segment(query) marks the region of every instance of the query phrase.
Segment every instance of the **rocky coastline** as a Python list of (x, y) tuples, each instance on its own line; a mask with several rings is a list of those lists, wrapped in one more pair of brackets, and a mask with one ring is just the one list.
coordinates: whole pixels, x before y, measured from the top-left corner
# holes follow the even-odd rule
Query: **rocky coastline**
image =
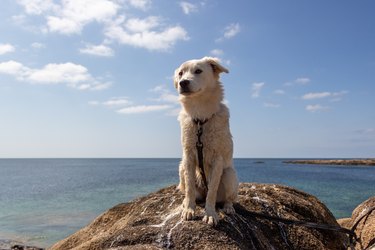
[[(120, 204), (110, 209), (95, 219), (92, 223), (50, 247), (51, 250), (84, 249), (90, 250), (167, 249), (253, 249), (261, 250), (276, 249), (325, 249), (375, 249), (375, 196), (370, 198), (358, 206), (353, 212), (351, 218), (336, 219), (325, 205), (314, 196), (290, 187), (272, 184), (240, 183), (238, 202), (235, 206), (236, 214), (229, 216), (220, 211), (220, 203), (218, 208), (220, 219), (218, 226), (212, 227), (201, 221), (204, 211), (203, 204), (198, 204), (196, 218), (192, 221), (182, 221), (180, 217), (180, 209), (183, 197), (177, 190), (175, 186), (171, 186), (132, 201)], [(45, 250), (39, 247), (29, 246), (18, 242), (0, 239), (0, 250)], [(349, 230), (356, 225), (355, 233), (359, 240), (351, 244), (347, 233), (341, 229), (345, 228)], [(271, 217), (283, 219), (279, 221), (272, 221)], [(332, 229), (321, 229), (321, 225)], [(300, 222), (294, 225), (293, 221)]]
[(25, 244), (21, 242), (10, 240), (6, 240), (0, 239), (0, 250), (44, 250), (44, 248), (36, 247), (37, 246), (32, 246)]
[(375, 166), (375, 158), (370, 158), (372, 159), (316, 159), (296, 160), (284, 161), (284, 163), (293, 164), (309, 164), (328, 165), (340, 165), (367, 166)]
[[(98, 217), (90, 224), (67, 238), (60, 241), (52, 246), (50, 250), (83, 249), (97, 250), (156, 249), (266, 249), (346, 249), (350, 248), (348, 235), (342, 232), (280, 222), (256, 216), (256, 214), (267, 216), (282, 218), (286, 221), (304, 221), (314, 225), (327, 225), (334, 228), (339, 228), (339, 224), (326, 206), (313, 196), (293, 188), (280, 185), (249, 183), (244, 183), (240, 185), (238, 202), (235, 206), (236, 214), (229, 216), (219, 211), (220, 219), (218, 226), (212, 227), (201, 221), (204, 211), (203, 205), (197, 205), (196, 218), (192, 221), (182, 221), (180, 217), (180, 206), (184, 197), (176, 190), (176, 186), (169, 187), (127, 203), (120, 204), (110, 209)], [(371, 250), (375, 245), (374, 239), (375, 235), (375, 211), (372, 211), (364, 221), (356, 228), (356, 233), (362, 242), (351, 246), (360, 249), (364, 241)], [(354, 211), (352, 218), (339, 221), (341, 225), (350, 228), (364, 211), (362, 207)], [(367, 208), (375, 204), (375, 197), (373, 197), (363, 206)]]

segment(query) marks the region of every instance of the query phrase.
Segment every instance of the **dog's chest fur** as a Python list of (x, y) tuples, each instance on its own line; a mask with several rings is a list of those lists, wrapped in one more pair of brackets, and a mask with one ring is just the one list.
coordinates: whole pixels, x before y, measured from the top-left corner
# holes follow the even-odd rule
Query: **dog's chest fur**
[[(227, 107), (221, 103), (219, 112), (216, 113), (205, 122), (202, 126), (202, 131), (201, 140), (203, 144), (203, 151), (205, 159), (214, 159), (217, 157), (223, 157), (223, 159), (227, 159), (232, 158), (233, 145), (229, 128), (229, 113)], [(197, 131), (198, 133), (198, 125), (195, 123), (193, 118), (183, 110), (182, 110), (179, 117), (181, 128), (182, 141), (183, 147), (185, 151), (184, 153), (197, 155), (196, 144), (198, 140)]]

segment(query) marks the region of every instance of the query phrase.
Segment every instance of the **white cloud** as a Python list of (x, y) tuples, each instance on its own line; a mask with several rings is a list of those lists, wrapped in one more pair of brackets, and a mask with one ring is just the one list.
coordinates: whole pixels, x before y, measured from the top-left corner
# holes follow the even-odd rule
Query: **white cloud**
[(127, 97), (114, 97), (109, 100), (102, 103), (105, 106), (111, 107), (118, 106), (125, 106), (133, 104), (131, 103), (133, 102), (129, 101)]
[(302, 96), (302, 99), (306, 100), (310, 100), (324, 98), (331, 96), (331, 93), (329, 92), (320, 92), (316, 93), (308, 93)]
[(131, 32), (139, 32), (148, 31), (156, 27), (160, 26), (161, 20), (161, 18), (156, 16), (150, 16), (144, 19), (134, 18), (127, 20), (125, 24), (123, 25)]
[(325, 106), (321, 106), (320, 104), (316, 104), (314, 105), (307, 105), (305, 109), (310, 112), (315, 112), (324, 111), (329, 109), (329, 107)]
[(134, 106), (126, 107), (117, 111), (118, 113), (123, 114), (135, 114), (152, 112), (166, 110), (166, 109), (170, 109), (172, 107), (169, 105), (140, 105), (138, 106)]
[(158, 98), (150, 98), (149, 101), (155, 102), (150, 104), (135, 104), (127, 97), (113, 97), (106, 101), (92, 101), (88, 102), (89, 105), (94, 106), (103, 106), (109, 108), (115, 108), (117, 113), (122, 114), (137, 114), (153, 112), (162, 111), (166, 110), (165, 115), (172, 116), (177, 116), (179, 112), (180, 108), (178, 99), (178, 95), (171, 93), (171, 91), (167, 89), (165, 85), (158, 85), (148, 91), (158, 94)]
[(180, 6), (182, 9), (184, 13), (184, 14), (188, 15), (192, 13), (193, 12), (197, 12), (198, 10), (198, 6), (195, 4), (189, 3), (191, 2), (182, 1), (181, 3), (180, 1)]
[(46, 45), (42, 43), (35, 42), (31, 44), (31, 47), (35, 49), (41, 49), (46, 48)]
[(257, 83), (253, 83), (252, 86), (252, 98), (258, 98), (260, 94), (261, 89), (264, 87), (265, 83), (263, 82), (255, 82)]
[(333, 102), (336, 102), (341, 100), (343, 96), (349, 93), (349, 91), (345, 91), (345, 90), (343, 91), (331, 93), (333, 94), (330, 96), (334, 97), (330, 100)]
[(224, 53), (224, 51), (219, 49), (214, 49), (210, 51), (210, 54), (214, 56), (219, 57), (223, 55)]
[(15, 47), (12, 45), (8, 43), (4, 44), (0, 44), (0, 55), (7, 54), (5, 53), (10, 53), (15, 51)]
[(45, 12), (48, 11), (58, 8), (59, 7), (55, 4), (54, 4), (53, 0), (17, 0), (18, 4), (22, 5), (25, 9), (25, 11), (27, 14), (36, 15), (40, 15)]
[(299, 79), (298, 77), (295, 81), (295, 83), (301, 84), (303, 85), (308, 84), (311, 80), (309, 78), (305, 77), (300, 77)]
[(151, 5), (151, 0), (128, 0), (128, 3), (132, 6), (138, 9), (140, 9), (144, 11), (146, 11)]
[(225, 27), (223, 32), (223, 36), (217, 39), (216, 38), (216, 42), (220, 42), (226, 39), (230, 39), (236, 36), (241, 30), (239, 23), (232, 23)]
[(301, 85), (306, 85), (310, 83), (311, 81), (311, 79), (307, 77), (300, 77), (294, 80), (295, 81), (285, 83), (284, 85), (286, 86)]
[(84, 26), (92, 22), (104, 23), (115, 17), (118, 11), (121, 7), (116, 1), (104, 0), (63, 0), (60, 4), (56, 4), (51, 0), (17, 0), (18, 4), (24, 7), (26, 14), (31, 15), (43, 15), (46, 19), (47, 23), (47, 27), (42, 29), (47, 32), (55, 32), (63, 34), (71, 34), (80, 33)]
[(349, 92), (347, 91), (342, 91), (338, 92), (318, 92), (308, 93), (302, 96), (302, 99), (305, 100), (321, 99), (322, 98), (333, 97), (332, 101), (337, 101), (341, 100), (341, 97)]
[[(151, 50), (167, 51), (174, 46), (177, 41), (190, 39), (185, 29), (178, 25), (170, 25), (162, 23), (162, 17), (151, 16), (143, 18), (131, 17), (133, 18), (125, 18), (125, 16), (131, 16), (124, 13), (119, 14), (120, 10), (128, 11), (129, 6), (143, 10), (147, 10), (151, 4), (151, 0), (63, 0), (56, 5), (50, 0), (21, 0), (17, 2), (24, 7), (26, 14), (31, 15), (40, 15), (45, 18), (46, 24), (40, 28), (43, 33), (53, 32), (65, 35), (80, 34), (86, 25), (95, 22), (103, 26), (105, 40), (109, 42), (116, 41), (121, 44), (144, 48)], [(111, 55), (112, 51), (105, 47), (101, 46), (82, 49), (82, 53), (89, 53), (97, 55), (106, 56)], [(123, 6), (127, 4), (128, 8)]]
[(79, 49), (80, 53), (92, 55), (106, 57), (110, 57), (114, 55), (114, 51), (109, 47), (102, 44), (100, 45), (94, 45), (88, 44), (87, 43), (86, 48)]
[(163, 28), (159, 18), (151, 17), (143, 19), (134, 19), (123, 24), (125, 18), (120, 18), (118, 19), (106, 28), (105, 35), (111, 40), (117, 41), (121, 44), (125, 44), (150, 50), (166, 51), (172, 48), (178, 40), (187, 40), (189, 39), (186, 31), (180, 26), (175, 26)]
[(14, 75), (18, 78), (21, 79), (23, 76), (24, 72), (28, 72), (28, 68), (24, 67), (21, 63), (11, 60), (12, 61), (2, 62), (0, 64), (0, 73), (5, 74)]
[(117, 11), (121, 8), (118, 4), (112, 1), (106, 0), (82, 0), (78, 1), (72, 0), (64, 0), (61, 6), (59, 6), (59, 11), (55, 11), (54, 15), (47, 16), (47, 23), (49, 31), (56, 32), (64, 34), (80, 33), (84, 26), (91, 22), (95, 21), (99, 23), (107, 22), (117, 15)]
[(150, 91), (154, 92), (159, 93), (159, 97), (153, 100), (160, 102), (162, 102), (174, 104), (179, 104), (179, 96), (176, 94), (171, 93), (164, 85), (159, 85), (150, 90)]
[(36, 84), (66, 84), (67, 86), (82, 90), (101, 90), (109, 87), (112, 84), (109, 82), (102, 83), (92, 76), (84, 66), (78, 64), (70, 63), (72, 62), (57, 64), (53, 63), (45, 65), (42, 69), (33, 69), (25, 66), (21, 63), (14, 61), (8, 61), (0, 63), (0, 73), (14, 76), (17, 80), (21, 81), (25, 81)]
[(108, 100), (103, 102), (95, 101), (91, 101), (90, 100), (89, 105), (96, 106), (102, 105), (103, 106), (111, 108), (115, 108), (127, 106), (134, 104), (126, 97), (113, 97)]

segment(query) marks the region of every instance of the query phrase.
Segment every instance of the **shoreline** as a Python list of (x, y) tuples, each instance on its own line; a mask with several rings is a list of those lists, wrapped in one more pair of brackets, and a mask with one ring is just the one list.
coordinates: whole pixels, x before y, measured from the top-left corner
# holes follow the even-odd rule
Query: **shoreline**
[(0, 239), (0, 249), (3, 250), (41, 250), (45, 250), (46, 248), (39, 247), (21, 242), (9, 239)]
[(315, 159), (297, 160), (283, 161), (283, 163), (292, 164), (306, 164), (327, 165), (341, 165), (362, 166), (375, 166), (375, 158), (370, 158), (366, 159)]

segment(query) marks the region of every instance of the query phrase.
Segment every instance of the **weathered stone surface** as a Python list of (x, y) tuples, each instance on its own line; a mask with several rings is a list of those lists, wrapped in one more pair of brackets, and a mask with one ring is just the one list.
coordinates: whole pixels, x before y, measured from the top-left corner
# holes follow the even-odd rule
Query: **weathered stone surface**
[(333, 215), (317, 198), (303, 192), (285, 186), (249, 183), (242, 183), (239, 190), (239, 203), (235, 205), (236, 214), (228, 216), (219, 211), (220, 219), (219, 224), (214, 228), (201, 221), (205, 212), (201, 206), (197, 206), (196, 220), (183, 222), (180, 218), (180, 206), (184, 197), (177, 191), (175, 186), (169, 187), (127, 203), (117, 205), (101, 215), (89, 225), (51, 247), (52, 250), (81, 249), (115, 249), (119, 250), (129, 249), (243, 249), (345, 249), (345, 237), (340, 233), (303, 227), (290, 226), (255, 217), (250, 212), (255, 212), (290, 219), (307, 221), (334, 225), (338, 225)]
[[(361, 220), (358, 224), (355, 231), (356, 235), (360, 238), (360, 244), (356, 244), (356, 249), (375, 249), (375, 210), (368, 214), (370, 210), (375, 208), (375, 195), (362, 203), (353, 210), (351, 218), (347, 218), (338, 220), (339, 224), (343, 227), (350, 229), (361, 219)], [(367, 215), (362, 219), (363, 215)]]
[(39, 247), (26, 245), (20, 242), (18, 242), (10, 240), (6, 240), (0, 239), (0, 250), (44, 250), (44, 249)]
[(285, 161), (285, 163), (296, 164), (311, 164), (330, 165), (354, 165), (371, 166), (375, 166), (375, 159), (330, 159), (332, 160), (324, 159), (322, 160), (318, 159), (315, 159), (311, 160), (299, 160)]

